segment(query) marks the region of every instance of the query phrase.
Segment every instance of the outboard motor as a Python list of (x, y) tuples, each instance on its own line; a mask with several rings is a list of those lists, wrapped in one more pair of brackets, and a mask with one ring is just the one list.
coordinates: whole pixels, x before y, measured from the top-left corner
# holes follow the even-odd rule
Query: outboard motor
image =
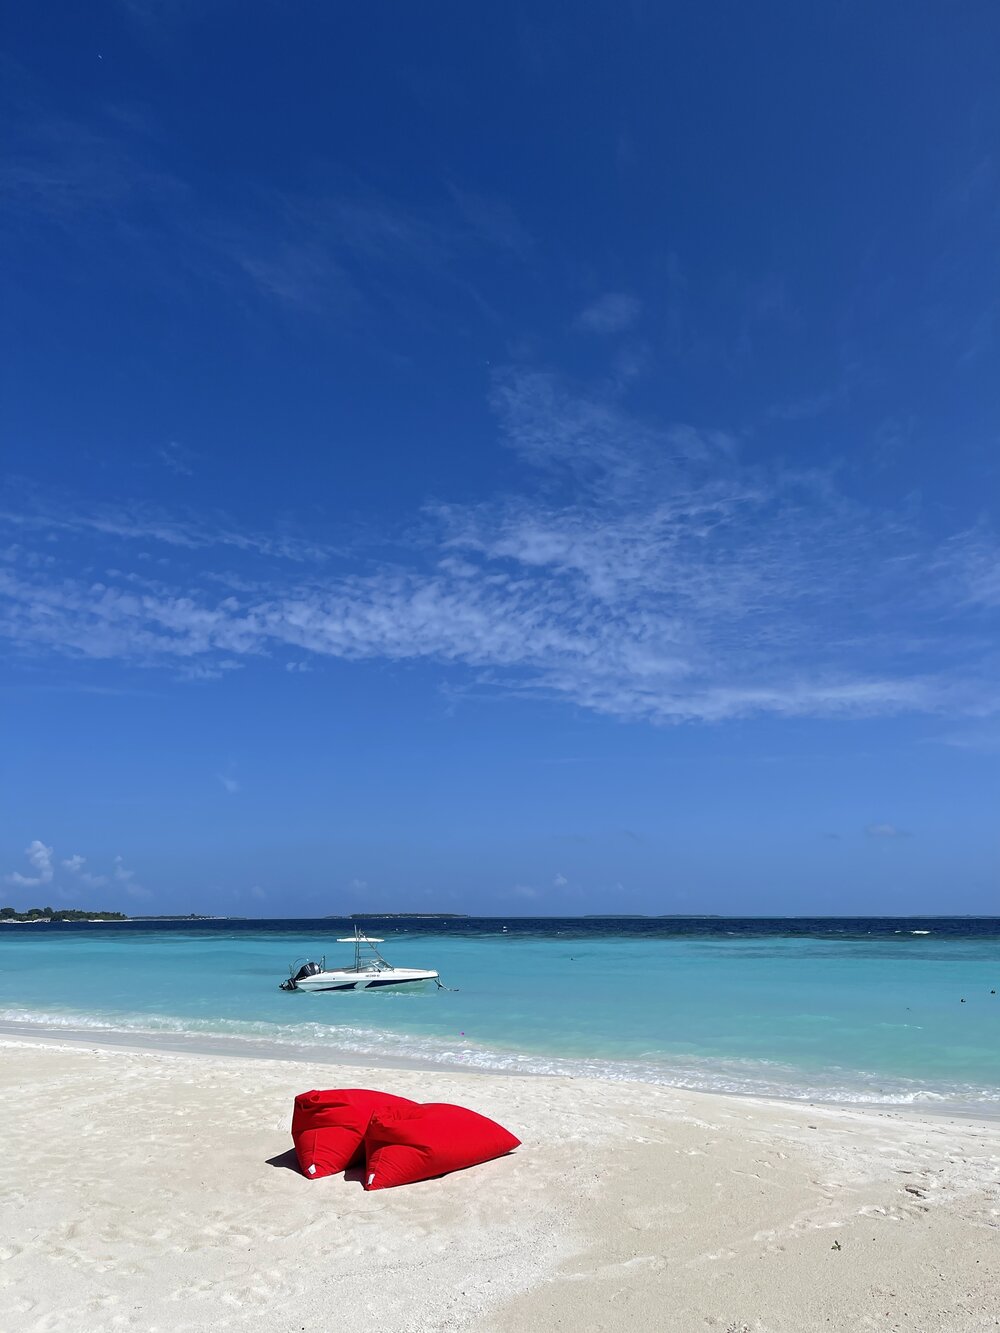
[(288, 978), (280, 984), (280, 988), (284, 990), (291, 991), (297, 989), (297, 982), (307, 977), (315, 975), (322, 971), (321, 967), (314, 961), (308, 961), (292, 976)]

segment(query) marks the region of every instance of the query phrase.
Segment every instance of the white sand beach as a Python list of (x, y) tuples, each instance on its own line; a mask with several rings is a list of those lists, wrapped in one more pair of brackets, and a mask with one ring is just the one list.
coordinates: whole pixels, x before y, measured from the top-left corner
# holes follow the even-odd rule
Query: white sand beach
[[(975, 1333), (1000, 1327), (1000, 1123), (954, 1117), (790, 1105), (613, 1082), (305, 1064), (7, 1038), (0, 1040), (0, 1328), (6, 1333), (221, 1330), (275, 1333), (341, 1327), (408, 1333), (424, 1330), (663, 1330), (667, 1333), (800, 1333), (881, 1329), (913, 1333)], [(308, 1182), (296, 1170), (289, 1132), (292, 1097), (313, 1087), (375, 1086), (413, 1098), (464, 1103), (498, 1120), (524, 1140), (514, 1155), (446, 1178), (371, 1194), (343, 1176)]]

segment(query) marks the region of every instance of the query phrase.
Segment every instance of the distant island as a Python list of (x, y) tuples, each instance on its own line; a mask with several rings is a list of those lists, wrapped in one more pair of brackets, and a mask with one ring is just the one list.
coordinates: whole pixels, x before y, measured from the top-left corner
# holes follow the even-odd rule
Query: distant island
[(134, 921), (158, 921), (219, 920), (243, 920), (247, 918), (188, 913), (188, 914), (143, 915), (127, 918)]
[(194, 913), (186, 914), (129, 916), (119, 911), (96, 911), (74, 909), (33, 908), (21, 913), (11, 906), (0, 907), (0, 924), (23, 924), (65, 922), (94, 922), (183, 921), (204, 921), (225, 919), (240, 920), (246, 918), (226, 918)]
[[(368, 912), (366, 913), (353, 913), (346, 919), (355, 920), (393, 920), (398, 919), (413, 920), (468, 919), (468, 914), (452, 913), (402, 912), (387, 913), (383, 912)], [(337, 915), (331, 915), (322, 919), (345, 919)]]
[(94, 911), (71, 909), (54, 910), (50, 907), (33, 908), (25, 912), (19, 912), (11, 906), (0, 907), (0, 923), (16, 924), (61, 921), (126, 921), (130, 919), (122, 912)]

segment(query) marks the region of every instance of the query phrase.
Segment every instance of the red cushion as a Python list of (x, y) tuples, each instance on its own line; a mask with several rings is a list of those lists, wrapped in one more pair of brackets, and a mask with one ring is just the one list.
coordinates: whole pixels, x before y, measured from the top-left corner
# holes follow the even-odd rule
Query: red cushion
[(311, 1180), (347, 1169), (352, 1163), (363, 1160), (363, 1138), (373, 1112), (416, 1107), (416, 1103), (388, 1093), (359, 1089), (337, 1089), (324, 1091), (314, 1090), (298, 1095), (295, 1100), (291, 1131), (300, 1169)]
[(520, 1141), (499, 1124), (467, 1108), (448, 1104), (412, 1105), (379, 1111), (373, 1115), (365, 1135), (365, 1190), (376, 1190), (418, 1181), (466, 1168), (505, 1154), (519, 1146)]

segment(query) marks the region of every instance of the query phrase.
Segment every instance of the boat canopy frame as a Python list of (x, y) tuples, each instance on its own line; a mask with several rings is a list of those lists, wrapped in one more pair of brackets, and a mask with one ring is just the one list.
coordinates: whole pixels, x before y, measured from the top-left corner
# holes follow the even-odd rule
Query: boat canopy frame
[(355, 960), (353, 969), (340, 969), (346, 971), (350, 970), (361, 972), (373, 966), (371, 961), (362, 962), (362, 949), (368, 949), (373, 956), (378, 970), (396, 970), (379, 952), (377, 945), (386, 942), (380, 937), (371, 937), (361, 931), (359, 927), (355, 927), (355, 934), (350, 937), (337, 938), (337, 943), (353, 943), (355, 947)]

